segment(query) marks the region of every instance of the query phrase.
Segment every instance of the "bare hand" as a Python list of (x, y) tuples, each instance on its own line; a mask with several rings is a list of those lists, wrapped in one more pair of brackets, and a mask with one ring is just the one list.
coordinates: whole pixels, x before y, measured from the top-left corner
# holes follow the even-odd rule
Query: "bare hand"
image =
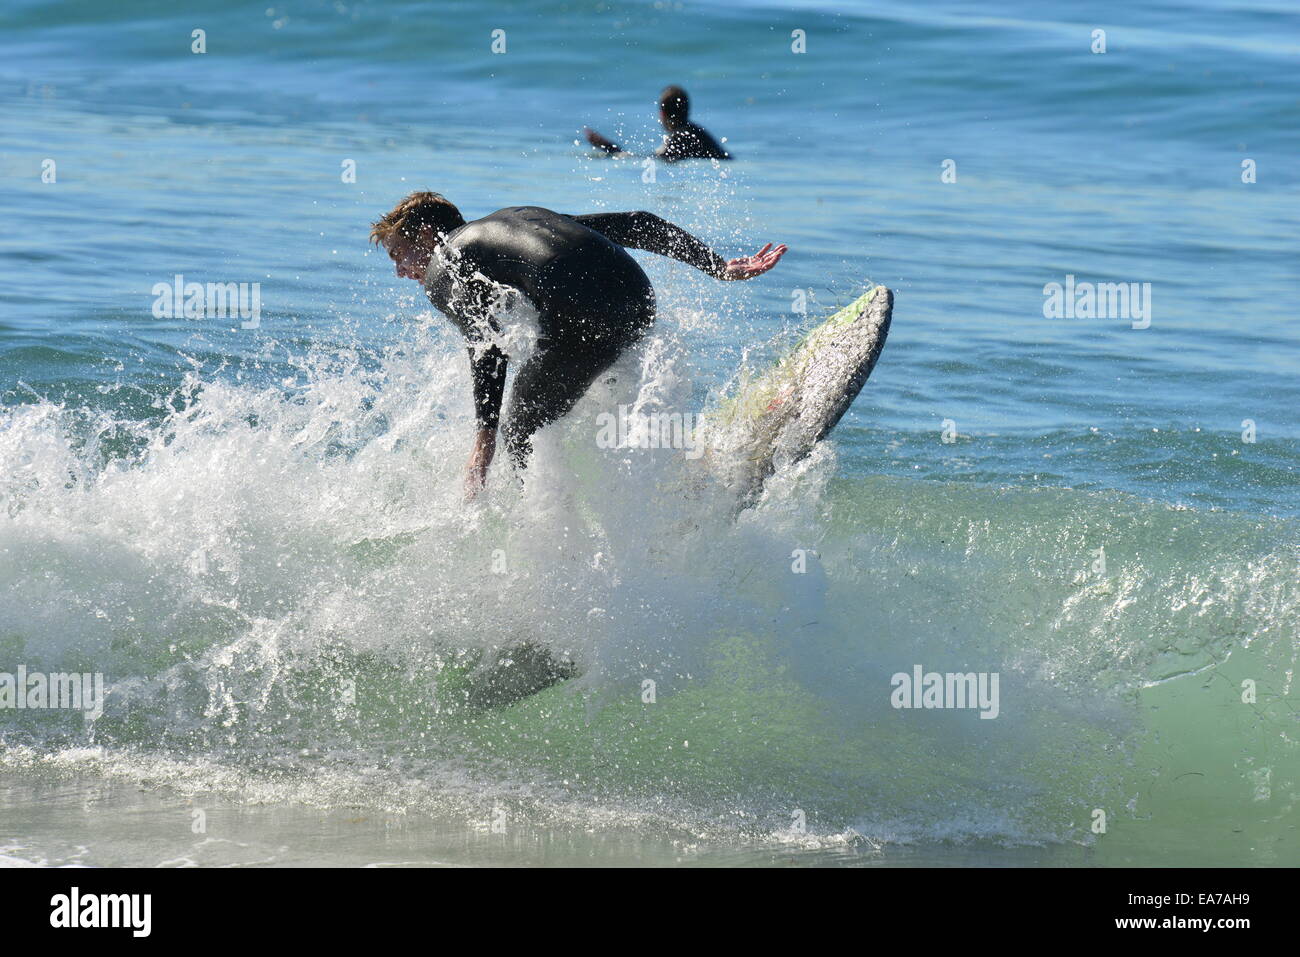
[(476, 435), (474, 444), (465, 468), (464, 487), (464, 502), (472, 501), (485, 484), (489, 465), (494, 455), (496, 434), (494, 429), (480, 429)]
[(726, 264), (724, 279), (729, 280), (746, 280), (762, 274), (773, 268), (788, 249), (786, 245), (782, 244), (773, 248), (772, 244), (768, 243), (753, 256), (736, 258)]

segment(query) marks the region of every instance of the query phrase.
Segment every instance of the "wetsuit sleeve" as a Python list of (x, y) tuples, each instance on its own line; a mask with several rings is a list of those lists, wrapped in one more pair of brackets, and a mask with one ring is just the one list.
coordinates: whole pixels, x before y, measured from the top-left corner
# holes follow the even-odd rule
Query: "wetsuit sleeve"
[(447, 314), (463, 333), (468, 345), (476, 420), (479, 428), (495, 430), (498, 426), (507, 369), (507, 359), (498, 347), (489, 343), (488, 334), (500, 331), (491, 314), (491, 292), (488, 286), (475, 278), (461, 281), (461, 295), (453, 304), (449, 304)]
[(467, 341), (476, 420), (478, 427), (495, 430), (498, 426), (507, 369), (507, 359), (497, 346), (489, 344), (488, 334), (499, 331), (491, 315), (491, 289), (467, 269), (453, 270), (445, 262), (434, 262), (425, 281), (427, 297), (459, 330)]
[(670, 257), (688, 264), (717, 279), (726, 279), (726, 261), (697, 238), (679, 227), (649, 212), (638, 211), (634, 212), (605, 213), (574, 216), (575, 220), (625, 247), (643, 250)]
[(714, 137), (701, 127), (693, 123), (689, 123), (665, 137), (663, 144), (655, 150), (655, 154), (667, 162), (674, 162), (685, 159), (697, 158), (727, 160), (732, 159), (731, 154), (718, 143)]
[(611, 155), (624, 152), (624, 150), (616, 143), (594, 131), (591, 131), (587, 138), (589, 143), (599, 149)]
[(506, 377), (507, 359), (495, 345), (479, 351), (471, 345), (469, 353), (476, 421), (480, 429), (496, 430), (498, 426)]

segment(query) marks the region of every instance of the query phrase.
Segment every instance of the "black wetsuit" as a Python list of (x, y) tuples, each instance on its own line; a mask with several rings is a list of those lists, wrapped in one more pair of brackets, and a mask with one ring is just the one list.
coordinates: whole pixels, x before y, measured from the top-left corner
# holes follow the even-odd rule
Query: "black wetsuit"
[(705, 130), (696, 124), (688, 121), (666, 135), (664, 143), (655, 151), (657, 155), (669, 162), (690, 158), (731, 159), (731, 155)]
[(431, 303), (456, 324), (469, 343), (476, 416), (480, 428), (497, 428), (506, 376), (506, 357), (491, 340), (501, 330), (493, 313), (495, 283), (519, 290), (539, 312), (539, 347), (517, 373), (504, 430), (507, 449), (515, 463), (522, 467), (530, 451), (530, 435), (568, 412), (595, 379), (647, 331), (655, 316), (655, 293), (645, 273), (623, 247), (642, 249), (679, 259), (717, 278), (725, 278), (725, 261), (688, 233), (650, 213), (634, 212), (568, 216), (536, 206), (505, 208), (451, 232), (430, 264), (424, 283)]

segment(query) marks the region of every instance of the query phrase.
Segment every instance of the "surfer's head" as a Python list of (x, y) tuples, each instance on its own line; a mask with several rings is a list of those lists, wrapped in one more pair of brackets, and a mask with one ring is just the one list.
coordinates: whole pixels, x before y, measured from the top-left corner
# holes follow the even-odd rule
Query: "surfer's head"
[(670, 131), (675, 130), (687, 123), (689, 110), (689, 100), (686, 91), (681, 87), (674, 85), (670, 85), (661, 92), (659, 100), (660, 120), (664, 127)]
[(400, 277), (422, 281), (435, 250), (446, 235), (466, 222), (457, 207), (438, 193), (423, 191), (410, 194), (388, 213), (372, 224), (371, 243), (385, 247), (395, 264), (396, 273)]

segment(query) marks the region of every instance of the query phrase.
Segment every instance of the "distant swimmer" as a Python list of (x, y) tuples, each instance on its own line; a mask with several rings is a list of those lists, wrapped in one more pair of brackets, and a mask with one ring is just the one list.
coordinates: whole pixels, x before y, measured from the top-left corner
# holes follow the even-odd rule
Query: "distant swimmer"
[(516, 376), (503, 428), (507, 451), (518, 469), (526, 465), (534, 432), (566, 414), (601, 373), (643, 336), (655, 318), (655, 294), (650, 282), (626, 248), (639, 249), (680, 260), (719, 280), (749, 280), (773, 268), (788, 248), (767, 244), (754, 255), (727, 261), (683, 229), (648, 212), (619, 212), (569, 216), (534, 206), (510, 207), (468, 223), (454, 205), (437, 193), (416, 191), (371, 226), (371, 242), (384, 246), (396, 265), (396, 275), (423, 283), (430, 302), (458, 328), (468, 343), (477, 431), (465, 472), (465, 497), (472, 498), (484, 483), (495, 449), (508, 361), (500, 346), (508, 319), (498, 306), (503, 286), (519, 291), (537, 310), (539, 338), (536, 352), (522, 364)]
[[(689, 99), (685, 90), (674, 85), (664, 88), (659, 100), (659, 118), (666, 131), (662, 145), (655, 150), (655, 155), (669, 162), (690, 158), (731, 159), (731, 155), (703, 128), (689, 120)], [(610, 154), (622, 154), (626, 151), (594, 130), (583, 127), (588, 142)]]

